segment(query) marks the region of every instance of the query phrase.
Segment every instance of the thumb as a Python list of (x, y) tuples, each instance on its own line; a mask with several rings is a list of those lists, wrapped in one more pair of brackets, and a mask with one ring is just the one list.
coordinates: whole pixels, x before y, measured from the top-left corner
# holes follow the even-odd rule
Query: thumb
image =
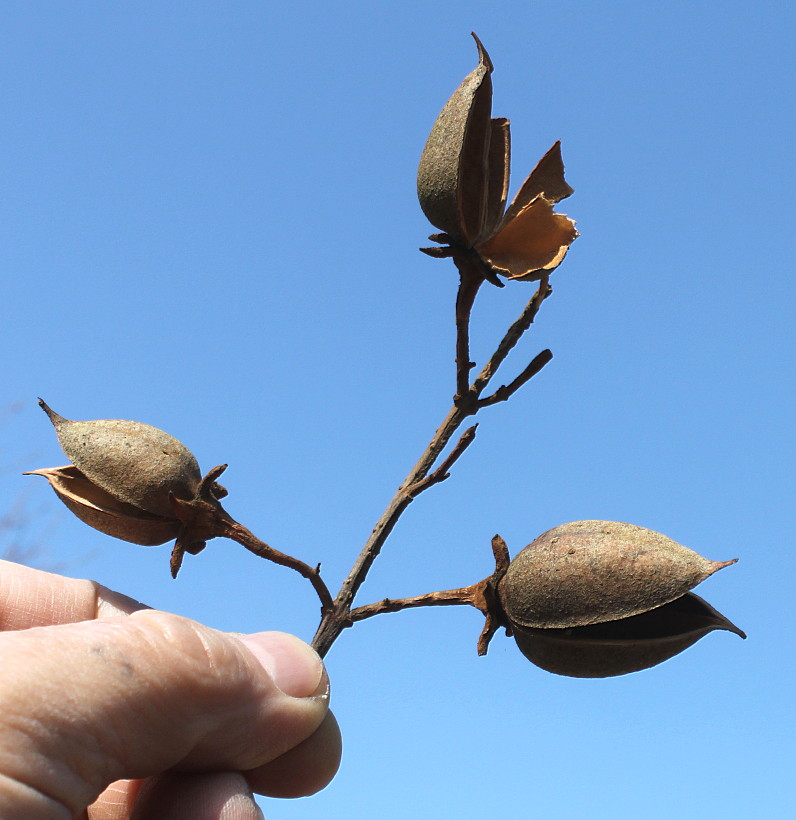
[(126, 778), (143, 778), (174, 768), (185, 770), (248, 771), (269, 763), (309, 738), (326, 718), (328, 700), (328, 681), (320, 658), (301, 640), (279, 632), (236, 637), (210, 629), (186, 618), (144, 609), (129, 616), (0, 633), (0, 704), (0, 816), (70, 818), (87, 807), (110, 782)]

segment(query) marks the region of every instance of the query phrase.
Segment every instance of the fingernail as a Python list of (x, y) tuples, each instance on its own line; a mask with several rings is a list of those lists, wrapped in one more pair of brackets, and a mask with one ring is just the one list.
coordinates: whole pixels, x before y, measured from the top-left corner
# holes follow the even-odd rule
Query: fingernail
[(239, 635), (239, 639), (267, 671), (278, 688), (287, 695), (299, 698), (315, 696), (328, 697), (329, 683), (323, 663), (319, 656), (310, 646), (293, 635), (279, 632), (263, 632), (249, 635)]

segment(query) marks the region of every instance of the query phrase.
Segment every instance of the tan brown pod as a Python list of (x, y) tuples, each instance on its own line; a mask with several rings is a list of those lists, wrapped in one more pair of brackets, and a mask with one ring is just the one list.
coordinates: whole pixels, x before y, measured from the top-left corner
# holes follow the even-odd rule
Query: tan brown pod
[(202, 478), (199, 466), (193, 454), (179, 441), (160, 429), (135, 421), (109, 419), (82, 421), (67, 420), (53, 411), (43, 400), (38, 403), (47, 414), (55, 429), (60, 445), (75, 467), (91, 482), (118, 500), (134, 506), (146, 512), (168, 518), (173, 516), (169, 495), (189, 501), (195, 496)]
[(638, 615), (675, 600), (715, 572), (737, 561), (710, 561), (661, 534), (645, 528), (625, 523), (590, 520), (565, 524), (547, 531), (515, 556), (500, 584), (499, 593), (502, 605), (511, 623), (525, 628), (554, 629), (586, 626)]
[(418, 169), (417, 190), (421, 207), (431, 224), (445, 232), (429, 236), (432, 241), (450, 244), (448, 248), (422, 248), (423, 252), (436, 257), (456, 256), (479, 260), (479, 269), (497, 280), (496, 275), (519, 281), (536, 281), (560, 265), (578, 234), (573, 219), (554, 211), (554, 205), (574, 192), (565, 179), (560, 143), (554, 143), (524, 182), (511, 204), (506, 208), (510, 169), (510, 126), (507, 118), (491, 116), (493, 63), (478, 38), (473, 34), (478, 50), (478, 65), (461, 83), (438, 116), (425, 145)]
[(683, 651), (712, 630), (727, 630), (745, 638), (743, 632), (701, 598), (693, 593), (687, 593), (676, 600), (650, 611), (623, 619), (588, 626), (560, 629), (538, 629), (515, 627), (514, 636), (520, 650), (532, 663), (552, 673), (573, 677), (596, 678), (622, 675), (652, 667)]

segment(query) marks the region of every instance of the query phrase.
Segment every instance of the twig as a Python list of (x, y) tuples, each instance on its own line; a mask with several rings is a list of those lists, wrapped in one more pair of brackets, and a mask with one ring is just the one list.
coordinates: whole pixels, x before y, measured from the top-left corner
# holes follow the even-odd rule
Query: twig
[(386, 598), (380, 601), (353, 609), (349, 614), (350, 624), (381, 614), (400, 611), (404, 609), (431, 606), (468, 605), (478, 607), (475, 593), (479, 584), (457, 589), (433, 592), (413, 597), (398, 599), (392, 599)]
[(502, 401), (506, 401), (543, 368), (547, 364), (552, 360), (553, 355), (549, 348), (540, 352), (518, 376), (508, 385), (504, 385), (499, 388), (489, 397), (482, 399), (478, 402), (479, 407), (483, 407), (492, 405)]
[(474, 365), (470, 360), (469, 341), (469, 328), (471, 312), (477, 293), (484, 281), (484, 276), (472, 258), (456, 254), (453, 259), (460, 274), (460, 282), (457, 294), (455, 313), (457, 334), (456, 339), (456, 392), (453, 400), (457, 405), (462, 402), (468, 397), (470, 390), (470, 372)]
[(320, 599), (322, 615), (331, 609), (333, 605), (333, 600), (330, 592), (320, 575), (320, 565), (313, 567), (298, 559), (274, 549), (256, 537), (246, 527), (231, 519), (220, 523), (220, 535), (235, 541), (256, 555), (296, 571), (303, 577), (309, 580)]
[(501, 626), (510, 630), (510, 625), (498, 597), (498, 587), (509, 566), (510, 558), (507, 546), (501, 536), (495, 535), (492, 540), (492, 549), (495, 562), (495, 569), (491, 576), (473, 585), (456, 589), (434, 592), (408, 598), (396, 599), (387, 598), (375, 603), (359, 607), (351, 611), (343, 626), (348, 627), (359, 621), (381, 614), (395, 612), (410, 608), (434, 606), (468, 605), (477, 608), (485, 617), (485, 623), (477, 643), (478, 655), (486, 655), (491, 638)]
[(472, 388), (476, 395), (480, 396), (507, 356), (533, 322), (543, 302), (552, 292), (549, 283), (549, 274), (544, 274), (541, 279), (537, 290), (518, 319), (514, 322), (507, 332), (493, 355), (486, 364), (474, 382)]
[(320, 600), (322, 619), (333, 606), (331, 593), (320, 575), (320, 565), (313, 567), (294, 557), (275, 549), (255, 536), (251, 531), (237, 521), (224, 509), (219, 500), (227, 495), (227, 490), (216, 481), (226, 471), (227, 465), (220, 465), (210, 470), (201, 480), (196, 496), (191, 500), (180, 499), (171, 494), (169, 498), (174, 516), (181, 522), (182, 526), (171, 555), (171, 574), (176, 579), (185, 553), (196, 554), (205, 548), (206, 541), (218, 537), (224, 537), (235, 541), (257, 556), (294, 570), (310, 581)]
[(457, 443), (443, 462), (436, 470), (409, 488), (409, 492), (412, 498), (418, 495), (433, 484), (442, 482), (450, 476), (449, 470), (472, 442), (475, 438), (476, 430), (478, 425), (476, 424), (467, 429), (462, 435)]

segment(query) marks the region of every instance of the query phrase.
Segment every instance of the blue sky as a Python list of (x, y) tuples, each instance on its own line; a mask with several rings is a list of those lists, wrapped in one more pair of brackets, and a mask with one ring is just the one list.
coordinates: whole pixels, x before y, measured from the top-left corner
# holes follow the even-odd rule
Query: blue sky
[[(542, 817), (563, 820), (790, 817), (794, 807), (793, 623), (794, 289), (789, 236), (794, 222), (793, 5), (785, 2), (399, 2), (57, 3), (0, 3), (0, 264), (4, 365), (1, 404), (21, 408), (0, 422), (0, 483), (8, 506), (20, 498), (33, 517), (26, 537), (42, 541), (37, 564), (96, 579), (149, 603), (231, 630), (285, 629), (310, 639), (318, 615), (309, 584), (228, 542), (214, 541), (171, 581), (167, 547), (143, 548), (111, 540), (73, 520), (39, 479), (19, 477), (21, 470), (65, 463), (36, 396), (69, 418), (133, 418), (165, 429), (191, 447), (204, 469), (227, 461), (228, 510), (272, 545), (322, 566), (336, 590), (378, 516), (449, 408), (453, 385), (453, 267), (417, 253), (431, 229), (415, 201), (415, 174), (420, 151), (439, 109), (477, 59), (469, 31), (477, 31), (495, 62), (493, 113), (512, 119), (513, 189), (559, 137), (574, 196), (562, 204), (582, 233), (553, 279), (554, 293), (506, 369), (509, 377), (546, 346), (556, 358), (521, 394), (483, 414), (477, 440), (445, 483), (424, 494), (405, 514), (360, 594), (360, 603), (473, 583), (491, 572), (490, 537), (501, 532), (513, 553), (557, 523), (589, 518), (626, 521), (656, 529), (714, 559), (742, 559), (696, 590), (749, 634), (748, 641), (717, 632), (656, 669), (610, 680), (584, 681), (549, 675), (526, 662), (511, 641), (498, 634), (486, 659), (474, 654), (481, 616), (463, 608), (412, 611), (373, 619), (345, 633), (328, 656), (334, 704), (346, 742), (342, 771), (327, 791), (307, 801), (264, 801), (268, 818)], [(473, 325), (473, 357), (481, 362), (532, 293), (528, 284), (480, 294)]]

